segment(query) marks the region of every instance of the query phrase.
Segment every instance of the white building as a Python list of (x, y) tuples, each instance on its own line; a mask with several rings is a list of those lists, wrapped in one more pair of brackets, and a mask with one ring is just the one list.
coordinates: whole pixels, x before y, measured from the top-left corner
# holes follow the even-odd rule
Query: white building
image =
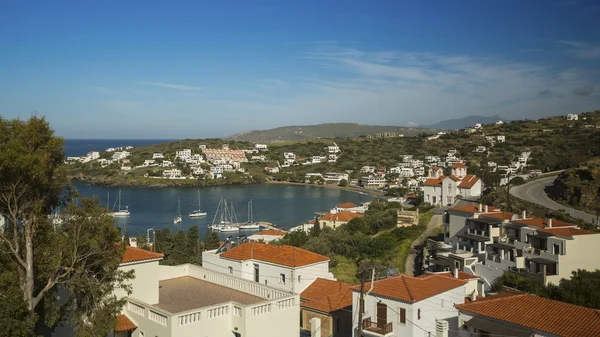
[(282, 238), (286, 235), (286, 232), (281, 231), (277, 230), (265, 230), (258, 232), (248, 237), (249, 242), (261, 242), (268, 243), (272, 241), (278, 240)]
[(382, 188), (386, 185), (386, 181), (385, 177), (374, 175), (366, 177), (362, 177), (359, 182), (361, 186), (369, 188)]
[(578, 115), (576, 114), (567, 114), (566, 119), (570, 121), (577, 121), (578, 119)]
[[(329, 272), (329, 258), (300, 248), (285, 245), (279, 246), (255, 242), (249, 242), (238, 245), (226, 243), (217, 250), (206, 251), (202, 253), (202, 263), (204, 268), (241, 278), (295, 293), (300, 293), (305, 289), (318, 277), (329, 279), (334, 279), (333, 274)], [(227, 249), (229, 244), (233, 248)]]
[(311, 163), (315, 164), (316, 163), (321, 163), (324, 158), (325, 157), (317, 156), (312, 156), (311, 159)]
[(333, 183), (338, 184), (343, 180), (344, 180), (348, 181), (349, 177), (350, 176), (346, 173), (336, 173), (331, 172), (323, 174), (323, 178), (325, 179), (326, 183)]
[(328, 153), (333, 154), (339, 153), (340, 151), (340, 149), (336, 143), (333, 143), (333, 145), (327, 146), (327, 149)]
[(181, 159), (184, 160), (191, 157), (192, 153), (192, 150), (190, 149), (183, 149), (185, 150), (176, 151), (176, 157)]
[[(436, 320), (443, 320), (447, 322), (447, 326), (450, 331), (458, 331), (458, 311), (453, 305), (464, 303), (467, 281), (444, 275), (424, 275), (417, 277), (401, 275), (375, 281), (371, 288), (371, 282), (365, 283), (364, 290), (369, 292), (364, 298), (364, 313), (362, 322), (354, 322), (353, 331), (356, 331), (358, 324), (362, 324), (363, 336), (376, 337), (388, 336), (417, 337), (428, 336), (424, 331), (436, 332)], [(353, 286), (353, 317), (358, 317), (359, 305), (360, 287)]]
[(296, 160), (296, 155), (292, 152), (284, 152), (283, 157), (284, 155), (284, 159), (285, 159), (294, 160), (292, 161)]
[(482, 153), (486, 151), (486, 147), (484, 146), (477, 146), (477, 147), (474, 151), (474, 152), (481, 153)]
[(494, 123), (497, 125), (501, 125), (505, 123), (501, 120), (499, 120)]
[(123, 171), (131, 171), (132, 169), (132, 167), (130, 166), (122, 166), (121, 169)]
[(337, 161), (338, 157), (336, 154), (329, 154), (328, 157), (327, 161), (330, 163), (335, 162)]
[(268, 150), (268, 146), (265, 144), (255, 144), (255, 149), (259, 151), (266, 151)]
[(161, 153), (153, 153), (153, 157), (151, 158), (156, 159), (163, 159), (164, 157), (165, 156)]
[(361, 173), (374, 173), (376, 168), (372, 166), (363, 166), (360, 170)]
[(98, 151), (91, 151), (87, 153), (87, 157), (91, 158), (90, 159), (90, 160), (94, 160), (99, 158), (100, 154)]
[(271, 173), (271, 174), (275, 173), (279, 173), (279, 167), (277, 166), (268, 166), (264, 168), (267, 173)]
[(482, 124), (480, 123), (476, 123), (474, 126), (475, 129), (480, 129), (482, 128)]
[[(300, 323), (299, 295), (283, 291), (267, 286), (202, 268), (191, 264), (175, 266), (159, 266), (158, 262), (163, 255), (128, 246), (119, 268), (124, 271), (135, 270), (135, 278), (132, 282), (132, 294), (127, 297), (127, 302), (119, 318), (113, 337), (145, 337), (149, 336), (172, 337), (229, 337), (234, 336), (261, 337), (298, 336)], [(120, 298), (127, 296), (120, 290), (116, 290), (115, 295)]]
[[(453, 204), (456, 200), (457, 196), (468, 197), (481, 195), (482, 185), (481, 179), (477, 178), (476, 176), (467, 174), (467, 166), (463, 164), (457, 163), (452, 166), (452, 174), (449, 176), (442, 175), (436, 178), (428, 178), (423, 184), (423, 189), (424, 201), (434, 205), (440, 205), (438, 206)], [(430, 175), (432, 174), (430, 169)]]
[(164, 170), (162, 174), (164, 178), (177, 178), (181, 177), (181, 170), (177, 169), (166, 169), (168, 170)]
[(501, 135), (497, 136), (497, 141), (500, 143), (504, 143), (506, 141), (506, 137), (504, 135)]
[(171, 167), (175, 165), (171, 162), (173, 161), (164, 160), (162, 163), (162, 167)]
[(146, 166), (155, 165), (155, 162), (157, 162), (153, 159), (148, 159), (144, 161), (143, 166)]

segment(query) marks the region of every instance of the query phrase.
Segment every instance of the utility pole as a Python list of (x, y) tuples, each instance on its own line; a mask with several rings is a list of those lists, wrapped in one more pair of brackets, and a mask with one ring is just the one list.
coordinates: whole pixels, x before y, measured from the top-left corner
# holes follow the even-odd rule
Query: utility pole
[(510, 170), (507, 174), (507, 210), (505, 211), (510, 212), (510, 177), (511, 173)]
[(359, 303), (358, 330), (357, 337), (362, 337), (362, 324), (364, 308), (364, 288), (365, 284), (364, 277), (364, 272), (361, 272), (360, 277), (360, 290)]

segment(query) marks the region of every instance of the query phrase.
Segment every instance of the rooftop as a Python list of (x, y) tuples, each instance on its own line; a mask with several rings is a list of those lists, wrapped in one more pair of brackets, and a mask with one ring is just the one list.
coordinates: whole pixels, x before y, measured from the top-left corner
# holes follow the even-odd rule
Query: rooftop
[(117, 316), (117, 324), (114, 329), (115, 332), (122, 332), (135, 330), (138, 327), (125, 315), (121, 314)]
[(516, 294), (512, 296), (506, 296), (480, 301), (475, 301), (454, 306), (459, 310), (518, 325), (535, 330), (543, 331), (555, 335), (568, 337), (585, 336), (600, 336), (600, 310), (575, 305), (543, 298), (528, 294)]
[(121, 264), (127, 263), (144, 261), (149, 260), (162, 259), (165, 254), (153, 252), (136, 247), (126, 246), (124, 254), (121, 260)]
[[(458, 271), (458, 279), (464, 280), (475, 279), (479, 279), (480, 277), (476, 275), (469, 274), (461, 271)], [(429, 274), (424, 274), (417, 277), (418, 278), (422, 278), (427, 277), (431, 275), (442, 275), (448, 277), (453, 277), (452, 272), (439, 272), (441, 273)]]
[(572, 238), (573, 236), (584, 235), (596, 234), (600, 234), (599, 232), (589, 231), (591, 230), (585, 230), (577, 228), (566, 227), (561, 227), (557, 228), (551, 228), (541, 229), (537, 231), (550, 234), (557, 236)]
[(263, 230), (252, 235), (267, 235), (278, 236), (282, 236), (286, 235), (286, 232), (281, 231), (277, 230)]
[[(476, 204), (471, 204), (469, 205), (465, 205), (459, 206), (452, 208), (448, 209), (451, 211), (458, 211), (470, 213), (484, 213), (479, 211), (479, 206)], [(500, 210), (494, 207), (490, 206), (488, 206), (488, 208), (487, 213), (494, 212), (499, 212)], [(482, 206), (482, 210), (484, 210), (484, 206)]]
[(227, 287), (204, 281), (193, 277), (185, 276), (176, 278), (165, 280), (159, 282), (159, 303), (154, 306), (172, 313), (176, 313), (204, 307), (211, 306), (231, 301), (237, 302), (244, 305), (258, 303), (265, 300), (259, 297)]
[[(534, 218), (530, 219), (526, 219), (524, 220), (520, 219), (514, 220), (512, 222), (540, 228), (547, 228), (548, 226), (548, 220), (550, 219), (540, 218)], [(565, 222), (554, 219), (552, 219), (552, 228), (557, 227), (577, 227), (577, 225), (575, 224)]]
[(346, 203), (338, 204), (337, 207), (340, 208), (351, 208), (356, 207), (358, 206), (350, 202), (344, 202)]
[(298, 267), (321, 262), (329, 261), (328, 257), (299, 248), (287, 245), (279, 246), (256, 242), (251, 242), (242, 244), (220, 254), (222, 258), (244, 261), (252, 259), (281, 265), (291, 267)]
[(324, 216), (318, 220), (335, 221), (345, 221), (347, 222), (355, 218), (359, 218), (363, 216), (362, 214), (354, 213), (346, 210), (342, 210), (344, 211), (337, 212), (333, 214), (329, 212), (323, 215)]
[(301, 302), (301, 307), (309, 308), (325, 312), (332, 312), (352, 305), (352, 292), (350, 290), (353, 285), (341, 281), (329, 280), (321, 278), (317, 278), (313, 283), (300, 294)]
[[(422, 300), (465, 285), (467, 281), (443, 275), (433, 274), (419, 277), (413, 277), (405, 275), (400, 275), (380, 280), (375, 281), (373, 289), (371, 293), (377, 295), (406, 302), (414, 303)], [(371, 282), (365, 283), (365, 289), (371, 288)], [(354, 286), (353, 291), (359, 291), (359, 286)]]
[(473, 175), (466, 175), (458, 186), (460, 188), (470, 188), (474, 186), (479, 180), (479, 178), (478, 178)]

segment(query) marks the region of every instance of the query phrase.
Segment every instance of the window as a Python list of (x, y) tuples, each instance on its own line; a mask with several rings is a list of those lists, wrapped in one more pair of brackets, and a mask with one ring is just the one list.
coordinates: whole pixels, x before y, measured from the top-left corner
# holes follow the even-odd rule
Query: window
[(233, 267), (229, 266), (228, 269), (229, 274), (232, 275), (233, 275)]
[(298, 275), (298, 283), (300, 283), (301, 279), (301, 275)]
[(339, 332), (340, 330), (340, 320), (341, 319), (337, 318), (335, 323), (335, 327), (333, 332), (336, 333), (334, 332)]
[(284, 284), (285, 284), (286, 278), (284, 273), (281, 273), (280, 276), (279, 283)]
[(398, 313), (399, 313), (398, 318), (398, 323), (405, 324), (406, 324), (406, 309), (404, 308), (399, 308)]
[(558, 243), (554, 243), (556, 244), (553, 244), (553, 254), (555, 255), (559, 255), (560, 253), (560, 245)]
[(362, 307), (362, 312), (364, 315), (365, 311), (365, 304), (364, 299), (360, 299), (359, 302), (360, 300), (360, 307)]
[(418, 309), (418, 313), (417, 311), (418, 315), (418, 320), (422, 319), (421, 318), (421, 309)]
[(255, 282), (259, 282), (259, 266), (258, 264), (254, 264), (254, 278)]

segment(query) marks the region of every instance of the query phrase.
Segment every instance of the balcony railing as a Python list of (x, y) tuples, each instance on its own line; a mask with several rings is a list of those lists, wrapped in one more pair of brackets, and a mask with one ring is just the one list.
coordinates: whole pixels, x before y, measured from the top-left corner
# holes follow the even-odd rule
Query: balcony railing
[(468, 234), (476, 235), (484, 237), (489, 237), (489, 233), (483, 230), (478, 230), (470, 228), (468, 228), (467, 231)]
[(378, 324), (377, 322), (371, 321), (371, 318), (367, 318), (363, 320), (362, 325), (362, 329), (377, 333), (383, 335), (387, 334), (392, 332), (392, 322), (391, 322), (384, 324)]

